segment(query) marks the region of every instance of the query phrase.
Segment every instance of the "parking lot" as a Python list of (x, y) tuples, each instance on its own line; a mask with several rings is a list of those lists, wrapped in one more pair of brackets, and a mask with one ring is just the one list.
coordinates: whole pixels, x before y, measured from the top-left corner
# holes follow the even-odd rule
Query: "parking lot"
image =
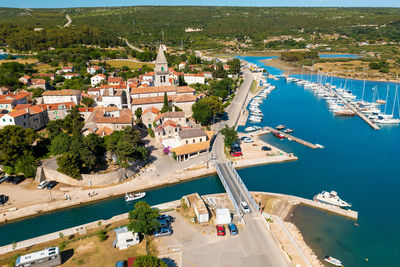
[[(252, 240), (248, 227), (243, 228), (241, 225), (236, 224), (239, 231), (238, 235), (231, 236), (228, 229), (225, 224), (226, 236), (217, 236), (215, 225), (211, 222), (207, 224), (201, 224), (193, 223), (188, 219), (175, 211), (168, 213), (175, 218), (175, 222), (172, 223), (173, 235), (156, 239), (157, 246), (159, 250), (159, 257), (166, 258), (170, 266), (205, 266), (209, 267), (214, 266), (265, 266), (266, 260), (266, 251), (262, 251), (257, 244), (257, 240)], [(254, 219), (249, 214), (247, 218), (249, 224), (262, 223), (259, 219)], [(260, 233), (262, 239), (263, 233)]]

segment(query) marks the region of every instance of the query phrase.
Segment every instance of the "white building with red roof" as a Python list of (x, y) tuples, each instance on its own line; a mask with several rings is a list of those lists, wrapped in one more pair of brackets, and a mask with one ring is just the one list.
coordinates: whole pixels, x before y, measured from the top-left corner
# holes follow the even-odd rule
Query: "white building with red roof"
[(65, 89), (63, 90), (55, 90), (47, 91), (42, 94), (43, 98), (43, 103), (46, 104), (58, 103), (69, 102), (74, 102), (78, 106), (81, 100), (81, 92), (77, 90)]
[(101, 74), (97, 74), (91, 77), (91, 86), (94, 87), (100, 84), (104, 81), (105, 81), (107, 77), (105, 75)]

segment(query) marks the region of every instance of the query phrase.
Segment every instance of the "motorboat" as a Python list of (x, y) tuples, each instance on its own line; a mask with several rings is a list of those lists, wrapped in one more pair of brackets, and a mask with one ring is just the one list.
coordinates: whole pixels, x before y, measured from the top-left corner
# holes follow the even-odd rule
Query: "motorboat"
[(324, 260), (329, 263), (336, 266), (343, 266), (342, 262), (339, 260), (330, 256), (325, 256)]
[(290, 134), (294, 132), (294, 130), (288, 128), (288, 129), (283, 130), (284, 133)]
[(317, 194), (319, 195), (314, 196), (314, 201), (332, 205), (337, 206), (341, 208), (348, 208), (352, 205), (343, 200), (339, 198), (339, 197), (336, 191), (332, 191), (330, 192), (326, 191), (322, 191), (322, 193)]
[(285, 129), (285, 126), (283, 125), (279, 125), (275, 127), (276, 129), (281, 131), (281, 130)]
[(284, 139), (285, 137), (285, 135), (281, 133), (277, 132), (272, 133), (274, 134), (274, 136), (280, 139)]
[(252, 132), (256, 130), (256, 128), (252, 126), (250, 126), (246, 128), (243, 130), (246, 132)]
[(125, 196), (125, 201), (128, 202), (137, 200), (145, 197), (146, 195), (146, 193), (144, 192), (140, 192), (138, 193), (133, 193), (135, 194), (130, 193), (126, 193)]

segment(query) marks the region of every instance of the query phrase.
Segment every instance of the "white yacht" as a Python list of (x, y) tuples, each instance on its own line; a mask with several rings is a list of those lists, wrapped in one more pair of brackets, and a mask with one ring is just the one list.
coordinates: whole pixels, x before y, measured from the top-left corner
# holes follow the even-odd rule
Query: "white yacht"
[(328, 191), (322, 191), (322, 193), (317, 194), (319, 195), (314, 196), (314, 201), (329, 204), (343, 208), (347, 208), (351, 207), (351, 204), (350, 204), (339, 198), (339, 197), (336, 191), (326, 192)]
[(146, 193), (144, 192), (141, 192), (137, 193), (134, 194), (130, 193), (128, 194), (127, 192), (125, 195), (125, 201), (127, 202), (137, 200), (145, 197), (146, 195)]
[(339, 266), (343, 266), (342, 262), (339, 260), (330, 256), (325, 256), (324, 260), (327, 262), (333, 264), (331, 265)]

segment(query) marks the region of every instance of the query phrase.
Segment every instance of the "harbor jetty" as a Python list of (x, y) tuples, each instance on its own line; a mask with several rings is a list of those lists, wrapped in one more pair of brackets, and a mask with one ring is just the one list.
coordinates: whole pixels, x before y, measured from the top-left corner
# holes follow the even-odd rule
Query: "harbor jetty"
[(287, 138), (291, 140), (306, 146), (311, 148), (313, 149), (322, 148), (324, 147), (318, 144), (313, 144), (309, 142), (291, 135), (283, 132), (284, 131), (280, 131), (268, 126), (264, 126), (263, 129), (253, 133), (261, 136), (262, 135), (269, 133), (279, 133), (285, 136), (285, 138)]
[(370, 126), (375, 130), (380, 130), (380, 127), (370, 119), (359, 111), (355, 106), (350, 103), (336, 91), (329, 87), (331, 92), (334, 93), (335, 96), (345, 103), (346, 107), (350, 109), (356, 114)]
[(287, 200), (289, 204), (293, 205), (297, 205), (301, 204), (320, 209), (321, 210), (331, 213), (346, 217), (356, 221), (358, 218), (358, 212), (350, 209), (343, 209), (339, 207), (332, 205), (327, 204), (304, 198), (296, 196), (276, 193), (262, 192), (252, 192), (253, 195), (256, 200), (260, 200), (258, 196), (265, 195)]

